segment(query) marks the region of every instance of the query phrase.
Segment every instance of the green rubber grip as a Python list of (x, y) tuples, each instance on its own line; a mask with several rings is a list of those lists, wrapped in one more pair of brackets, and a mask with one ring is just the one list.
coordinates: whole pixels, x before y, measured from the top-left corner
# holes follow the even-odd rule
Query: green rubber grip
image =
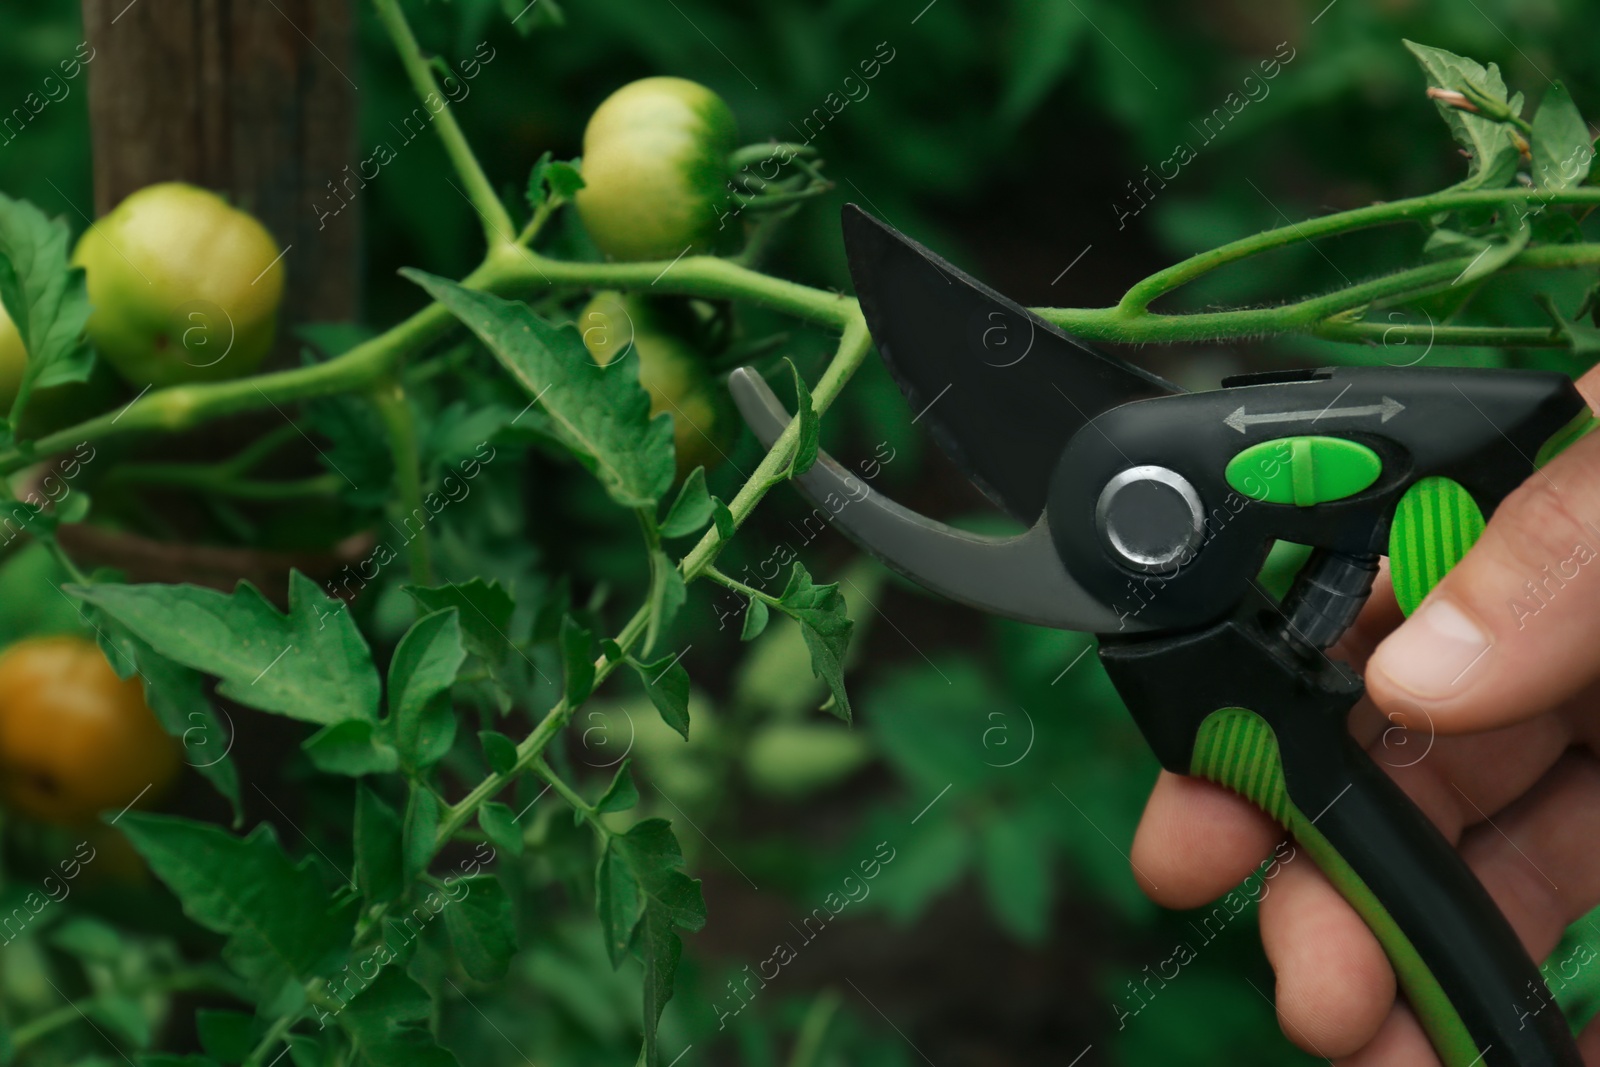
[[(1485, 526), (1484, 512), (1468, 490), (1455, 481), (1444, 477), (1428, 477), (1415, 482), (1399, 501), (1390, 530), (1389, 551), (1391, 574), (1396, 598), (1403, 613), (1410, 616), (1439, 581), (1462, 558), (1482, 534)], [(1541, 467), (1596, 427), (1600, 421), (1586, 409), (1546, 441), (1533, 460), (1536, 468)]]
[(1282, 825), (1360, 916), (1384, 948), (1402, 991), (1446, 1067), (1565, 1065), (1579, 1062), (1560, 1013), (1531, 1010), (1525, 984), (1538, 975), (1511, 929), (1454, 849), (1336, 722), (1318, 716), (1279, 718), (1276, 728), (1253, 711), (1235, 707), (1215, 711), (1202, 721), (1193, 747), (1191, 772), (1244, 796)]

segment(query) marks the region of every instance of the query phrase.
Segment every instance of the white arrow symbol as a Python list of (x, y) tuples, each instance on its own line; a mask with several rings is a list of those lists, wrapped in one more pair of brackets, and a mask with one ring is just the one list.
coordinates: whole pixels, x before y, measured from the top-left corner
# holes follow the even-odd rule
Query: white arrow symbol
[(1250, 425), (1287, 422), (1316, 421), (1325, 416), (1336, 415), (1351, 417), (1378, 415), (1384, 424), (1404, 409), (1404, 405), (1394, 399), (1384, 396), (1380, 403), (1358, 407), (1338, 408), (1330, 407), (1314, 411), (1300, 411), (1259, 414), (1246, 414), (1246, 406), (1240, 406), (1223, 420), (1226, 425), (1243, 434)]

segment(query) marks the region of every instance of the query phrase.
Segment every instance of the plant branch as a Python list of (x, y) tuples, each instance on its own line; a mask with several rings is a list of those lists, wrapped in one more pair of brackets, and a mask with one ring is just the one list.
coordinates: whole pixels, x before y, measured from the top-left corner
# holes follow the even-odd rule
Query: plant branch
[(433, 113), (433, 122), (445, 150), (466, 188), (464, 194), (481, 219), (487, 246), (493, 247), (514, 242), (515, 224), (488, 179), (455, 118), (448, 100), (440, 92), (428, 60), (424, 57), (398, 0), (374, 0), (374, 5), (392, 41), (414, 90), (426, 108)]
[(421, 586), (431, 585), (433, 580), (430, 541), (428, 526), (429, 512), (424, 508), (421, 463), (414, 415), (403, 386), (392, 378), (379, 384), (368, 394), (384, 427), (394, 465), (395, 486), (403, 514), (400, 529), (404, 531), (406, 522), (420, 515), (417, 533), (406, 542), (412, 581)]
[(1600, 205), (1600, 187), (1584, 187), (1560, 190), (1514, 188), (1460, 192), (1446, 192), (1382, 203), (1324, 216), (1265, 231), (1198, 254), (1146, 277), (1129, 289), (1117, 307), (1127, 315), (1144, 311), (1153, 300), (1219, 267), (1267, 251), (1318, 238), (1399, 222), (1419, 219), (1460, 208), (1538, 201), (1541, 206), (1555, 204)]
[[(508, 771), (489, 775), (459, 801), (445, 810), (436, 835), (435, 850), (442, 847), (474, 816), (481, 805), (499, 793), (542, 758), (542, 754), (579, 708), (563, 696), (543, 717), (517, 747), (517, 761)], [(852, 299), (837, 351), (812, 392), (813, 406), (820, 415), (835, 400), (871, 349), (871, 338), (858, 307)], [(793, 419), (728, 506), (736, 528), (742, 524), (769, 489), (781, 482), (799, 434), (799, 421)], [(604, 681), (621, 665), (630, 649), (640, 640), (648, 626), (649, 604), (642, 605), (613, 638), (623, 657), (615, 659), (603, 652), (596, 660), (592, 692), (598, 691)], [(711, 566), (724, 541), (713, 526), (678, 564), (686, 583), (702, 575)]]

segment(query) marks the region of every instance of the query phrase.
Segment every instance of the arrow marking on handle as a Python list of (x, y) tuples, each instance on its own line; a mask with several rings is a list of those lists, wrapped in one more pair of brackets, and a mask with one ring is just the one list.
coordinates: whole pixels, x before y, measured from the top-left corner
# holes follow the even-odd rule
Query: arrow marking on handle
[(1358, 407), (1337, 408), (1258, 414), (1246, 414), (1246, 407), (1241, 405), (1223, 420), (1226, 425), (1243, 434), (1249, 426), (1260, 424), (1316, 421), (1326, 415), (1341, 415), (1349, 417), (1380, 415), (1380, 422), (1385, 423), (1405, 409), (1405, 405), (1385, 395), (1380, 403)]

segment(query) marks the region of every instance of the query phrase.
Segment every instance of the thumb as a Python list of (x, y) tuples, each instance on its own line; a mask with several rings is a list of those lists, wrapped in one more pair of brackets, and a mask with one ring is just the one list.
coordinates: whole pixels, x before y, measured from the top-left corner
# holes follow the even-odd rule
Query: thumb
[[(1600, 434), (1591, 434), (1575, 442), (1504, 500), (1489, 521), (1480, 540), (1423, 601), (1416, 612), (1377, 647), (1367, 665), (1366, 684), (1378, 705), (1390, 708), (1408, 702), (1422, 705), (1443, 732), (1477, 731), (1517, 722), (1550, 709), (1600, 677)], [(1593, 371), (1578, 385), (1594, 407), (1600, 379)]]

